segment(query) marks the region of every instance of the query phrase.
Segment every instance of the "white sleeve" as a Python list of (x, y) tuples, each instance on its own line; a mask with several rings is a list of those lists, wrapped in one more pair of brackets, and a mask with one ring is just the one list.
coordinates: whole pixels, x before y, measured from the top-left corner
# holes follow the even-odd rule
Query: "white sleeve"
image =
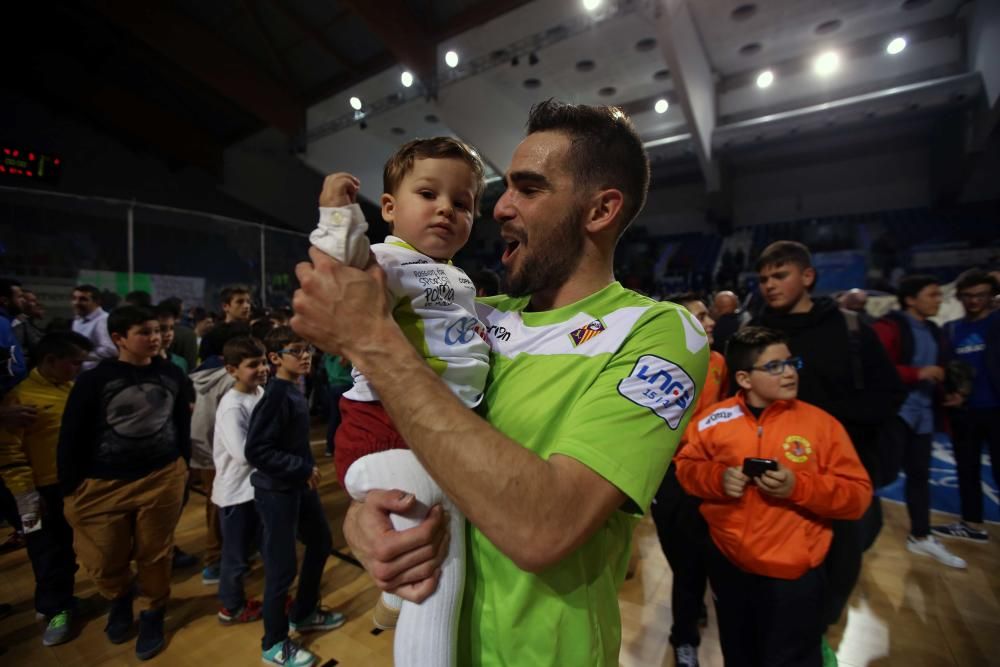
[(99, 359), (113, 359), (118, 357), (118, 350), (112, 339), (108, 330), (108, 318), (106, 317), (93, 328), (95, 348), (93, 352), (94, 356)]
[(216, 433), (222, 437), (215, 438), (215, 445), (222, 445), (233, 460), (240, 464), (246, 465), (245, 450), (246, 439), (249, 422), (249, 417), (242, 405), (230, 405), (216, 414)]
[(335, 259), (361, 269), (367, 264), (369, 252), (369, 242), (365, 234), (368, 225), (358, 204), (352, 204), (344, 207), (319, 207), (319, 221), (317, 226), (310, 234), (310, 242), (316, 247)]

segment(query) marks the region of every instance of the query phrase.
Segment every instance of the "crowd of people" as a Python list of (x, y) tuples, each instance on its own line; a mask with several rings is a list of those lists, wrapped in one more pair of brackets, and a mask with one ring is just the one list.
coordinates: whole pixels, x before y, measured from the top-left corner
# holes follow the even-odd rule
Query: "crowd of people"
[[(246, 286), (222, 290), (219, 316), (135, 291), (108, 313), (97, 288), (81, 284), (71, 292), (74, 320), (43, 327), (44, 311), (33, 294), (13, 278), (0, 281), (0, 349), (8, 351), (0, 376), (0, 510), (28, 551), (36, 579), (35, 609), (47, 622), (42, 644), (57, 645), (75, 638), (74, 581), (79, 562), (109, 603), (105, 633), (112, 644), (131, 639), (140, 598), (135, 654), (145, 660), (163, 651), (171, 571), (201, 563), (203, 584), (218, 586), (220, 624), (262, 622), (261, 658), (268, 664), (306, 666), (318, 660), (289, 634), (339, 628), (346, 616), (321, 605), (321, 580), (333, 540), (319, 491), (320, 479), (333, 473), (352, 498), (344, 523), (345, 538), (382, 593), (373, 614), (376, 626), (394, 628), (396, 665), (617, 665), (622, 637), (617, 592), (627, 573), (634, 525), (649, 510), (673, 575), (671, 644), (679, 667), (697, 666), (706, 587), (711, 586), (726, 665), (836, 665), (825, 631), (840, 620), (883, 519), (876, 491), (905, 471), (910, 552), (959, 569), (967, 565), (938, 538), (986, 542), (979, 463), (983, 442), (1000, 455), (1000, 320), (996, 277), (972, 268), (956, 280), (965, 316), (940, 328), (931, 322), (942, 300), (938, 278), (913, 274), (900, 281), (898, 310), (874, 321), (851, 292), (840, 301), (812, 294), (817, 276), (809, 248), (792, 240), (773, 243), (752, 259), (765, 308), (751, 317), (733, 292), (677, 294), (658, 302), (621, 286), (613, 275), (615, 245), (644, 203), (649, 181), (648, 157), (628, 119), (618, 109), (546, 102), (532, 109), (526, 137), (515, 150), (493, 216), (501, 226), (505, 285), (498, 295), (495, 275), (465, 273), (450, 260), (466, 244), (484, 187), (484, 168), (475, 150), (450, 137), (408, 142), (387, 161), (379, 202), (391, 236), (371, 246), (357, 198), (374, 187), (343, 171), (325, 180), (308, 263), (298, 266), (294, 310), (258, 311)], [(953, 524), (931, 526), (929, 482), (931, 434), (952, 429), (963, 517)], [(175, 529), (193, 484), (206, 495), (202, 560), (176, 549)], [(312, 456), (310, 398), (326, 421), (326, 462)], [(256, 550), (265, 564), (263, 599), (248, 596), (243, 583)]]

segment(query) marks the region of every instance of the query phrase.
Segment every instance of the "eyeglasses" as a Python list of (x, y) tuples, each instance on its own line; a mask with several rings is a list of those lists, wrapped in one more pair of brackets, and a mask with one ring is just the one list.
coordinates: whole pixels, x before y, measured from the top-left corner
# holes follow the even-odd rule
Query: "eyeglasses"
[(293, 356), (300, 357), (311, 356), (315, 352), (315, 348), (311, 346), (303, 348), (294, 348), (282, 349), (277, 352), (280, 354), (287, 354)]
[(761, 366), (752, 366), (750, 370), (756, 370), (766, 372), (773, 376), (778, 376), (783, 374), (786, 366), (794, 368), (797, 371), (803, 369), (803, 361), (801, 357), (796, 356), (783, 361), (775, 360)]

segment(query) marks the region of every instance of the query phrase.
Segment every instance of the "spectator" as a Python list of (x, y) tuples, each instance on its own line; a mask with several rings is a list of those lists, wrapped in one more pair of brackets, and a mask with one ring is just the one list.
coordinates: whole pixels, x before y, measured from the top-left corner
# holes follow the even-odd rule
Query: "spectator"
[(841, 295), (838, 301), (841, 308), (856, 313), (861, 322), (869, 326), (874, 325), (875, 319), (866, 311), (866, 306), (869, 294), (864, 290), (857, 288), (852, 288)]
[(720, 353), (724, 353), (727, 340), (741, 327), (741, 320), (739, 312), (739, 300), (735, 293), (727, 290), (718, 292), (714, 297), (711, 311), (711, 316), (715, 323), (714, 342), (711, 349)]
[(164, 343), (171, 354), (180, 356), (186, 363), (186, 373), (196, 367), (198, 362), (198, 342), (196, 334), (192, 328), (181, 323), (182, 301), (176, 297), (169, 297), (158, 304), (157, 309), (159, 313), (168, 312), (172, 315), (174, 322), (174, 335), (172, 343)]
[[(809, 249), (800, 242), (778, 241), (765, 248), (756, 263), (760, 291), (767, 306), (753, 324), (781, 331), (788, 339), (791, 352), (803, 359), (804, 368), (799, 378), (798, 398), (828, 412), (846, 428), (858, 455), (872, 479), (879, 479), (879, 446), (881, 426), (893, 417), (902, 400), (903, 389), (885, 351), (871, 328), (841, 311), (834, 299), (810, 296), (817, 277)], [(827, 581), (824, 620), (827, 625), (835, 624), (841, 616), (860, 573), (863, 551), (873, 542), (881, 526), (880, 504), (874, 499), (862, 521), (836, 520), (832, 523), (833, 538), (825, 564)], [(834, 655), (827, 645), (823, 644), (827, 661)]]
[(950, 567), (962, 569), (967, 567), (965, 560), (953, 554), (930, 533), (930, 470), (932, 437), (935, 430), (944, 430), (941, 408), (958, 406), (961, 402), (961, 396), (944, 394), (945, 368), (949, 359), (949, 347), (939, 328), (930, 320), (939, 310), (942, 300), (942, 292), (937, 278), (927, 275), (908, 275), (901, 279), (897, 297), (901, 310), (891, 312), (876, 322), (875, 329), (908, 390), (905, 401), (885, 432), (886, 442), (895, 451), (902, 452), (904, 470), (906, 474), (905, 495), (911, 527), (906, 546), (911, 553), (929, 556)]
[(72, 293), (72, 306), (76, 315), (72, 324), (72, 330), (88, 338), (94, 347), (91, 357), (84, 365), (84, 371), (94, 368), (101, 360), (117, 358), (118, 352), (107, 329), (108, 313), (101, 308), (101, 300), (100, 291), (92, 285), (85, 284), (75, 287)]
[(939, 537), (958, 538), (980, 543), (988, 541), (988, 535), (983, 526), (983, 496), (981, 476), (981, 454), (984, 441), (988, 445), (994, 482), (1000, 488), (1000, 369), (1000, 311), (992, 310), (990, 305), (1000, 290), (994, 276), (973, 268), (959, 276), (956, 285), (957, 295), (964, 308), (965, 317), (946, 323), (944, 329), (953, 357), (970, 365), (974, 372), (972, 388), (963, 405), (952, 409), (949, 421), (953, 430), (953, 447), (958, 476), (962, 520), (957, 523), (931, 527), (931, 533)]
[(153, 307), (151, 294), (149, 292), (142, 290), (134, 290), (129, 292), (125, 296), (124, 301), (126, 305), (131, 305), (152, 310)]
[(35, 292), (22, 288), (22, 293), (24, 300), (24, 308), (15, 325), (15, 332), (19, 338), (19, 342), (25, 355), (26, 363), (29, 369), (37, 363), (37, 357), (34, 352), (45, 333), (43, 328), (38, 324), (45, 318), (45, 311)]
[(13, 328), (13, 320), (21, 314), (24, 304), (24, 300), (20, 282), (12, 279), (0, 279), (0, 396), (10, 389), (26, 376), (27, 370), (24, 354)]
[(243, 285), (232, 285), (224, 288), (221, 292), (221, 301), (224, 319), (223, 321), (228, 323), (235, 320), (244, 321), (250, 321), (252, 303), (250, 289)]

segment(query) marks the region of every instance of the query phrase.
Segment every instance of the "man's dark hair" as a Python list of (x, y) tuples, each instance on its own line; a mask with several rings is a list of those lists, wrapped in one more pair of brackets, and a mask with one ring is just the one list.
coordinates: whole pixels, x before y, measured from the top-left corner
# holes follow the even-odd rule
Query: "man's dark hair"
[(577, 186), (596, 189), (615, 188), (623, 193), (624, 199), (619, 221), (619, 236), (624, 231), (644, 206), (650, 179), (649, 160), (642, 141), (628, 117), (617, 107), (574, 105), (550, 99), (532, 106), (527, 125), (527, 135), (547, 131), (564, 133), (571, 139), (570, 169)]
[(275, 326), (267, 335), (264, 342), (269, 353), (276, 353), (293, 343), (306, 341), (289, 326)]
[(229, 304), (236, 295), (243, 294), (251, 295), (251, 291), (249, 287), (245, 285), (231, 285), (223, 288), (220, 293), (221, 303), (224, 304)]
[(126, 304), (147, 308), (153, 308), (152, 298), (149, 292), (142, 290), (133, 290), (125, 295), (125, 299)]
[(237, 336), (229, 340), (224, 344), (222, 354), (225, 365), (238, 366), (244, 360), (250, 358), (265, 357), (267, 352), (263, 343), (256, 338), (249, 336)]
[(204, 308), (199, 306), (191, 309), (190, 313), (192, 322), (197, 323), (207, 318), (213, 316)]
[(768, 347), (778, 344), (788, 344), (788, 338), (781, 332), (770, 328), (755, 326), (749, 326), (739, 330), (731, 336), (727, 342), (725, 356), (727, 365), (733, 377), (737, 371), (748, 371), (754, 366), (761, 355)]
[(763, 250), (756, 263), (755, 270), (759, 272), (769, 266), (778, 266), (792, 263), (802, 269), (813, 268), (811, 253), (806, 245), (798, 242), (786, 240), (779, 240), (769, 245)]
[(38, 343), (34, 351), (34, 358), (40, 363), (48, 356), (53, 356), (57, 359), (64, 359), (75, 356), (81, 352), (88, 353), (93, 349), (93, 344), (87, 337), (72, 331), (59, 331), (45, 334)]
[(940, 285), (940, 279), (935, 276), (928, 274), (915, 274), (902, 277), (897, 290), (897, 296), (900, 307), (905, 310), (907, 307), (906, 298), (915, 298), (922, 290), (931, 285)]
[(74, 287), (73, 291), (80, 291), (89, 294), (92, 300), (97, 304), (101, 304), (102, 300), (100, 291), (96, 286), (89, 284), (82, 284)]
[(21, 282), (12, 278), (0, 278), (0, 298), (5, 299), (9, 302), (13, 299), (13, 288), (22, 286)]
[(152, 309), (154, 314), (157, 319), (168, 317), (178, 320), (179, 318), (176, 309), (171, 306), (161, 302)]
[(199, 357), (204, 361), (210, 358), (222, 355), (226, 342), (236, 337), (250, 335), (250, 326), (244, 321), (234, 321), (217, 325), (202, 338), (199, 350)]
[(664, 300), (668, 302), (683, 306), (686, 304), (694, 302), (700, 302), (708, 307), (705, 298), (699, 293), (692, 291), (668, 295)]
[(993, 295), (997, 295), (1000, 290), (1000, 286), (992, 275), (978, 268), (974, 268), (966, 271), (959, 275), (956, 281), (956, 292), (959, 293), (969, 288), (980, 285), (985, 285), (989, 286)]
[(165, 310), (169, 309), (175, 319), (180, 320), (182, 315), (182, 300), (176, 297), (169, 297), (162, 300), (157, 304), (157, 310), (161, 309)]
[(482, 269), (473, 273), (469, 276), (473, 283), (477, 291), (482, 291), (485, 296), (493, 296), (499, 294), (501, 289), (501, 279), (497, 273), (488, 269)]
[(143, 307), (131, 305), (126, 305), (115, 309), (110, 313), (107, 321), (108, 331), (112, 334), (116, 333), (123, 337), (127, 336), (129, 329), (134, 326), (144, 324), (149, 321), (157, 319), (152, 310)]

